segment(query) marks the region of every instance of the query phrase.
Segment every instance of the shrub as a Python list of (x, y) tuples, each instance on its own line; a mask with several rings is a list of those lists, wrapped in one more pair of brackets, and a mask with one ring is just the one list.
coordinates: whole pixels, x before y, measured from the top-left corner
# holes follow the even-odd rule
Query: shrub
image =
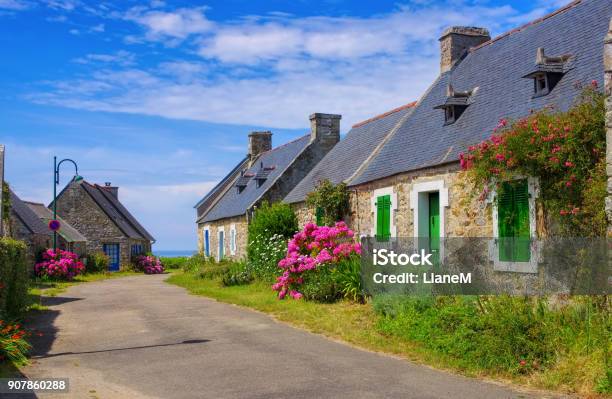
[(136, 258), (136, 270), (144, 272), (146, 274), (160, 274), (164, 272), (164, 268), (161, 262), (157, 257), (151, 255), (145, 256), (147, 255), (141, 255)]
[(85, 270), (86, 273), (99, 273), (108, 271), (110, 262), (110, 258), (103, 252), (95, 252), (95, 253), (88, 255)]
[(173, 270), (182, 269), (187, 262), (189, 261), (190, 257), (160, 257), (160, 260), (165, 269), (169, 269)]
[[(270, 205), (265, 201), (255, 212), (254, 216), (248, 228), (248, 235), (247, 258), (254, 272), (259, 278), (268, 279), (271, 277), (270, 270), (274, 270), (275, 262), (280, 259), (275, 249), (278, 242), (283, 241), (285, 246), (287, 240), (296, 232), (298, 228), (296, 215), (288, 204), (282, 203), (275, 203)], [(274, 252), (274, 256), (270, 251)]]
[(248, 271), (245, 263), (235, 263), (228, 267), (228, 268), (223, 274), (221, 280), (222, 285), (227, 286), (243, 285), (248, 284), (253, 280), (253, 277), (249, 271)]
[[(316, 272), (336, 266), (339, 262), (361, 253), (361, 245), (352, 241), (354, 234), (343, 222), (337, 222), (334, 227), (323, 226), (319, 227), (312, 223), (308, 223), (302, 232), (297, 233), (288, 244), (287, 256), (278, 263), (278, 267), (284, 271), (277, 279), (277, 283), (273, 285), (272, 289), (279, 292), (278, 296), (281, 300), (288, 294), (296, 300), (303, 296), (297, 289), (309, 279), (315, 279)], [(316, 285), (325, 290), (331, 286), (327, 284)], [(327, 292), (323, 292), (323, 296), (328, 297)], [(313, 273), (304, 273), (308, 271), (313, 271)]]
[(78, 256), (71, 252), (58, 249), (56, 250), (48, 249), (42, 253), (43, 261), (35, 265), (35, 272), (37, 276), (45, 278), (53, 278), (63, 280), (71, 280), (76, 276), (83, 273), (85, 270), (85, 266), (78, 260)]
[(252, 253), (257, 255), (252, 256), (247, 263), (247, 267), (251, 275), (255, 278), (265, 281), (274, 281), (279, 274), (278, 262), (285, 257), (287, 249), (287, 239), (279, 234), (275, 234), (270, 237), (263, 235), (258, 235), (251, 240)]
[(308, 194), (306, 202), (311, 207), (322, 212), (322, 224), (330, 226), (334, 225), (337, 220), (342, 220), (348, 211), (349, 207), (349, 193), (345, 183), (334, 185), (328, 180), (324, 180), (319, 183), (314, 191)]
[(466, 154), (459, 154), (462, 168), (468, 170), (476, 185), (483, 189), (480, 199), (485, 199), (492, 188), (500, 191), (503, 187), (502, 182), (519, 175), (539, 177), (542, 195), (539, 200), (544, 206), (549, 217), (553, 219), (559, 231), (554, 231), (555, 235), (574, 236), (604, 236), (607, 227), (604, 203), (606, 192), (605, 152), (606, 147), (604, 95), (596, 91), (596, 83), (593, 88), (585, 90), (577, 103), (567, 112), (540, 111), (513, 123), (502, 119), (490, 139), (470, 148)]
[(322, 267), (316, 270), (310, 270), (303, 273), (302, 277), (304, 281), (300, 288), (299, 292), (296, 290), (292, 292), (290, 290), (290, 296), (298, 300), (302, 295), (304, 299), (314, 301), (328, 303), (336, 301), (342, 296), (340, 292), (331, 269), (327, 267)]
[(182, 270), (189, 273), (195, 273), (199, 271), (205, 264), (210, 263), (214, 263), (214, 260), (212, 258), (208, 258), (202, 254), (195, 254), (187, 259), (181, 266)]
[(0, 363), (6, 360), (8, 360), (17, 364), (23, 364), (27, 362), (26, 354), (31, 349), (31, 345), (27, 342), (26, 337), (29, 334), (24, 330), (20, 324), (0, 320)]
[(342, 296), (347, 299), (357, 302), (363, 303), (365, 299), (364, 291), (362, 286), (361, 267), (361, 261), (359, 257), (355, 256), (351, 256), (350, 258), (339, 262), (335, 269), (333, 269), (333, 278), (337, 288)]
[(27, 248), (25, 243), (8, 238), (0, 238), (0, 318), (10, 317), (11, 318), (20, 316), (27, 306), (28, 272), (26, 257)]

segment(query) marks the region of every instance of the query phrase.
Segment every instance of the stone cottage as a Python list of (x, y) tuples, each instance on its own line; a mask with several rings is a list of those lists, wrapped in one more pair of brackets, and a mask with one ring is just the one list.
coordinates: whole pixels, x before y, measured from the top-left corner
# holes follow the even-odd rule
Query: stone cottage
[(53, 234), (45, 223), (10, 189), (10, 214), (8, 226), (5, 226), (5, 233), (11, 237), (23, 241), (27, 244), (28, 250), (27, 254), (29, 265), (33, 268), (35, 261), (38, 260), (40, 253), (53, 246)]
[(202, 210), (198, 215), (198, 232), (200, 253), (220, 259), (225, 257), (239, 259), (246, 256), (247, 234), (248, 223), (256, 206), (263, 201), (274, 202), (282, 200), (334, 146), (340, 139), (340, 115), (316, 113), (310, 116), (311, 130), (309, 134), (272, 149), (272, 132), (252, 132), (249, 136), (248, 154), (231, 173), (196, 206)]
[(82, 180), (78, 181), (72, 180), (61, 192), (57, 198), (57, 214), (66, 221), (85, 237), (87, 241), (87, 253), (102, 252), (107, 254), (111, 260), (110, 271), (119, 270), (122, 265), (127, 265), (133, 256), (150, 252), (155, 239), (123, 205), (119, 200), (118, 194), (119, 188), (107, 183), (103, 186)]
[[(552, 106), (560, 110), (568, 109), (585, 86), (595, 81), (602, 87), (603, 76), (603, 42), (612, 13), (612, 3), (608, 0), (578, 0), (548, 15), (492, 39), (486, 29), (471, 27), (450, 27), (440, 37), (440, 74), (406, 117), (398, 121), (392, 131), (385, 135), (386, 126), (379, 133), (380, 146), (368, 155), (354, 173), (343, 178), (351, 190), (350, 226), (363, 236), (400, 237), (499, 237), (501, 227), (498, 223), (498, 203), (494, 192), (487, 204), (472, 196), (458, 161), (459, 153), (489, 137), (502, 118), (516, 119), (529, 115), (530, 111)], [(536, 199), (539, 195), (538, 180), (530, 178), (515, 181), (512, 199), (505, 206), (525, 210), (529, 217), (525, 229), (530, 238), (537, 238), (543, 226), (541, 213), (536, 208)], [(519, 261), (506, 262), (502, 259), (494, 259), (497, 270), (520, 271), (533, 271), (537, 264), (535, 253), (531, 253)], [(302, 201), (306, 192), (319, 177), (313, 173), (304, 180), (310, 181), (289, 194), (286, 200), (295, 203)], [(322, 171), (332, 169), (332, 158), (323, 161), (317, 168)], [(306, 209), (301, 219), (314, 219), (313, 210)]]
[[(61, 226), (57, 233), (57, 245), (59, 249), (66, 250), (75, 253), (81, 258), (85, 257), (87, 254), (87, 239), (77, 230), (61, 217), (57, 216), (57, 220), (59, 221)], [(24, 201), (24, 202), (39, 218), (46, 227), (49, 223), (53, 218), (53, 212), (43, 204), (34, 202)]]

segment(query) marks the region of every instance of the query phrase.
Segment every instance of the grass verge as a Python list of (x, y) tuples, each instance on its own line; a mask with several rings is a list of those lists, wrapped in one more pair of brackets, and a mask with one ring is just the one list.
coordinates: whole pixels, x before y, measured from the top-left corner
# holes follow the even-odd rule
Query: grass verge
[(607, 397), (594, 393), (596, 389), (588, 373), (576, 372), (582, 368), (590, 366), (592, 362), (588, 356), (580, 357), (573, 356), (557, 362), (555, 367), (527, 375), (514, 375), (494, 370), (468, 366), (456, 358), (433, 351), (420, 343), (394, 334), (387, 334), (381, 331), (381, 317), (376, 314), (369, 303), (362, 305), (344, 301), (330, 304), (302, 301), (279, 301), (271, 291), (269, 285), (257, 282), (253, 284), (227, 287), (221, 286), (218, 279), (204, 279), (189, 273), (177, 272), (168, 278), (167, 282), (185, 288), (193, 294), (210, 297), (223, 302), (247, 307), (270, 314), (279, 320), (301, 328), (369, 350), (394, 355), (423, 364), (460, 373), (468, 376), (490, 378), (500, 381), (516, 383), (533, 388), (548, 389), (576, 393), (589, 398)]

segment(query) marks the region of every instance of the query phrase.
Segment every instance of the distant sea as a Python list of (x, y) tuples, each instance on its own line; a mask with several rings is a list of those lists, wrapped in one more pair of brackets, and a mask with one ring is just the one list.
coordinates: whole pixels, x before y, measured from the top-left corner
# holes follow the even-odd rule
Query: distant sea
[(155, 256), (162, 257), (189, 257), (195, 254), (198, 251), (192, 250), (154, 250), (153, 253)]

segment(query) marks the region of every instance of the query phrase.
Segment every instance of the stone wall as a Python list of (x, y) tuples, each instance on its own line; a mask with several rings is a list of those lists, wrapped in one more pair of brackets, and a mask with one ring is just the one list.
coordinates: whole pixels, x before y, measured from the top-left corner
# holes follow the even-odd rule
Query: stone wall
[[(204, 229), (209, 228), (210, 255), (216, 259), (218, 258), (218, 234), (222, 227), (224, 234), (224, 253), (226, 259), (239, 260), (245, 260), (247, 255), (248, 233), (248, 224), (245, 216), (238, 216), (208, 223), (203, 223), (198, 225), (198, 250), (200, 254), (204, 254)], [(233, 223), (236, 229), (236, 253), (232, 256), (230, 249), (230, 231)]]
[(291, 204), (291, 206), (296, 215), (298, 222), (299, 229), (302, 229), (306, 223), (311, 222), (316, 222), (316, 216), (314, 210), (304, 202), (300, 202)]
[(607, 132), (606, 136), (607, 148), (607, 155), (606, 159), (607, 163), (607, 168), (608, 182), (607, 187), (608, 195), (606, 199), (606, 212), (608, 216), (608, 236), (612, 236), (612, 19), (610, 22), (610, 28), (604, 42), (604, 67), (605, 75), (604, 80), (605, 92), (607, 96), (606, 101), (606, 124)]
[(151, 248), (150, 242), (145, 240), (133, 239), (128, 238), (85, 191), (79, 182), (72, 182), (61, 194), (58, 198), (57, 203), (57, 214), (65, 220), (87, 238), (87, 253), (102, 252), (104, 244), (120, 244), (120, 262), (122, 266), (127, 266), (131, 260), (131, 245), (137, 244), (141, 244), (146, 252), (150, 252)]
[(414, 237), (414, 213), (410, 201), (410, 194), (415, 184), (437, 181), (443, 181), (444, 186), (448, 191), (448, 207), (444, 207), (445, 232), (447, 237), (490, 237), (493, 232), (492, 213), (491, 206), (485, 202), (481, 201), (473, 194), (475, 189), (467, 180), (465, 172), (460, 171), (458, 163), (454, 163), (425, 170), (401, 174), (351, 188), (350, 203), (351, 212), (348, 221), (349, 226), (359, 235), (370, 236), (375, 228), (375, 216), (372, 206), (372, 200), (375, 190), (392, 187), (393, 192), (397, 197), (397, 208), (392, 215), (398, 237)]
[(33, 271), (37, 259), (40, 253), (53, 245), (51, 234), (32, 234), (30, 231), (21, 221), (16, 215), (12, 214), (9, 218), (10, 225), (6, 229), (12, 238), (23, 241), (27, 244), (27, 257), (28, 267)]

